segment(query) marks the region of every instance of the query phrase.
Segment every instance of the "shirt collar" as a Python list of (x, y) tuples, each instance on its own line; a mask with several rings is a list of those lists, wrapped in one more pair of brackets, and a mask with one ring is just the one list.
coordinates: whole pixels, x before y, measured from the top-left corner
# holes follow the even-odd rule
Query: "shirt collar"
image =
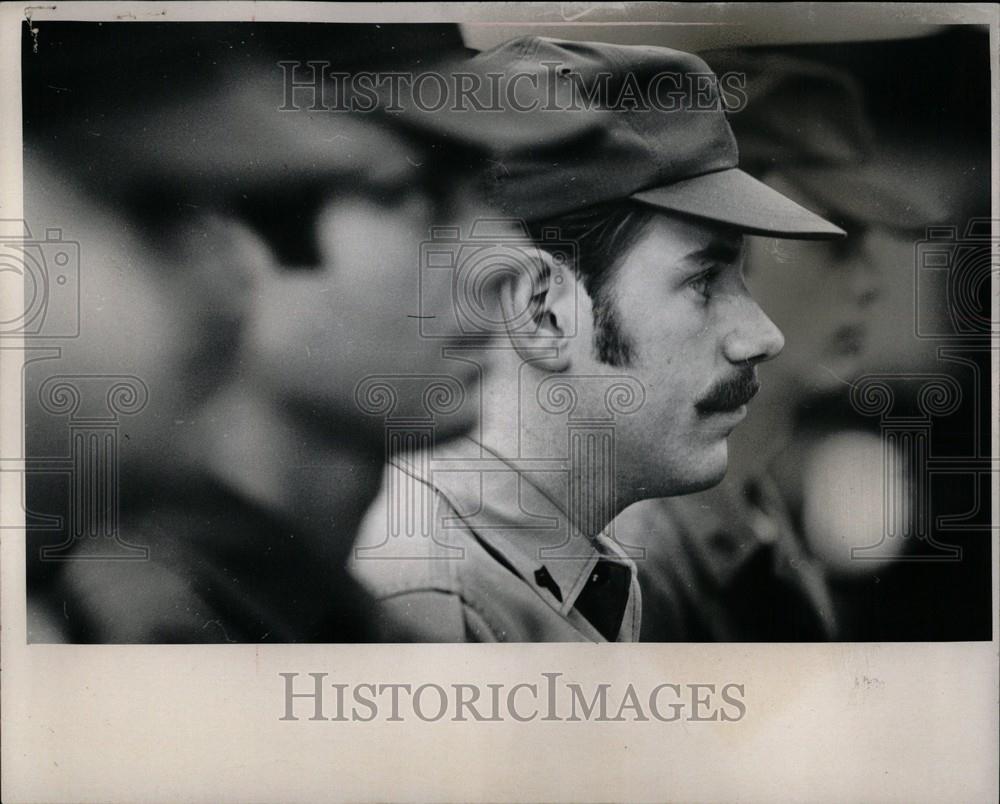
[[(578, 530), (561, 510), (531, 479), (534, 470), (516, 466), (471, 439), (464, 438), (435, 449), (424, 479), (444, 496), (476, 537), (497, 553), (553, 608), (565, 615), (572, 610), (600, 558), (624, 564), (635, 578), (635, 566), (621, 548), (603, 533), (590, 540)], [(406, 471), (415, 472), (414, 466), (408, 466)]]

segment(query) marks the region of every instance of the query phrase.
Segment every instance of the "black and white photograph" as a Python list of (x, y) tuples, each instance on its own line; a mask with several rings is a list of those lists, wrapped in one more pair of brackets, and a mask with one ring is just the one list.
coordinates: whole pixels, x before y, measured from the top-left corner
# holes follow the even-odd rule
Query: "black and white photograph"
[[(997, 211), (997, 7), (923, 4), (593, 4), (86, 3), (5, 9), (5, 88), (21, 113), (4, 117), (4, 192), (20, 205), (0, 204), (0, 356), (3, 360), (4, 719), (14, 801), (309, 800), (996, 801), (997, 750), (997, 371), (1000, 216)], [(234, 743), (185, 760), (201, 739), (170, 697), (162, 714), (129, 717), (142, 745), (145, 720), (187, 742), (177, 776), (110, 773), (54, 747), (41, 751), (45, 783), (9, 735), (45, 738), (31, 700), (54, 712), (98, 668), (120, 668), (123, 696), (142, 700), (141, 670), (163, 660), (188, 684), (210, 672), (253, 675), (243, 704), (280, 731), (274, 755), (299, 754), (291, 766), (262, 766), (256, 726), (234, 726), (257, 759), (242, 784)], [(812, 744), (775, 725), (779, 685), (766, 671), (848, 688), (848, 704), (907, 738), (861, 757), (851, 711)], [(315, 748), (334, 738), (407, 755), (377, 783), (339, 761), (310, 781), (295, 736)], [(675, 740), (751, 741), (726, 773), (674, 763), (655, 777), (656, 727)], [(966, 702), (906, 697), (876, 665), (890, 659), (915, 688), (954, 682)], [(437, 727), (473, 763), (454, 777), (429, 760)], [(773, 738), (788, 740), (802, 772), (756, 761)], [(578, 746), (562, 759), (534, 748), (520, 780), (510, 761), (548, 740)], [(502, 722), (501, 766), (479, 772)], [(815, 770), (827, 755), (866, 771)], [(957, 735), (982, 753), (955, 762)], [(584, 674), (587, 667), (615, 667), (605, 684)], [(79, 673), (66, 689), (40, 682)], [(400, 722), (430, 742), (417, 750)]]

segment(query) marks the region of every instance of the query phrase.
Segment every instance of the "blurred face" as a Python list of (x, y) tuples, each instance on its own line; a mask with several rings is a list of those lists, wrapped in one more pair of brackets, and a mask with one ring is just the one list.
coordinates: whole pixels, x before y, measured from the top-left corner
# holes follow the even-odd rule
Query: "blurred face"
[[(746, 415), (746, 405), (757, 391), (756, 365), (777, 355), (784, 343), (781, 333), (749, 295), (742, 276), (743, 236), (728, 229), (667, 215), (657, 215), (617, 268), (613, 293), (623, 334), (631, 341), (632, 365), (613, 370), (640, 380), (645, 390), (645, 402), (635, 413), (616, 418), (618, 477), (623, 491), (636, 499), (693, 492), (719, 482), (726, 471), (728, 435)], [(609, 370), (591, 357), (589, 367), (581, 354), (581, 364), (605, 375)], [(580, 344), (592, 337), (592, 332), (583, 332)]]
[(754, 293), (786, 336), (788, 345), (780, 361), (764, 370), (764, 375), (785, 400), (793, 403), (812, 394), (825, 393), (851, 382), (860, 372), (866, 355), (875, 302), (880, 292), (879, 255), (891, 238), (886, 232), (857, 225), (844, 224), (849, 236), (841, 240), (818, 242), (753, 238), (748, 251), (748, 281)]
[[(82, 401), (73, 418), (104, 417), (116, 412), (119, 422), (117, 443), (123, 484), (184, 471), (180, 446), (198, 403), (214, 388), (231, 355), (223, 345), (232, 341), (248, 292), (239, 277), (219, 264), (225, 249), (218, 222), (209, 218), (190, 219), (172, 226), (167, 236), (155, 242), (139, 234), (142, 228), (129, 222), (124, 212), (75, 191), (74, 186), (39, 163), (28, 160), (25, 173), (26, 211), (34, 227), (60, 227), (63, 240), (79, 244), (79, 258), (68, 265), (69, 283), (51, 286), (58, 292), (79, 290), (79, 301), (67, 306), (53, 295), (45, 325), (53, 334), (74, 331), (74, 317), (79, 320), (79, 336), (45, 342), (62, 350), (58, 358), (30, 362), (26, 377), (29, 453), (33, 456), (65, 455), (68, 432), (67, 416), (53, 409), (55, 376), (69, 376)], [(117, 412), (106, 409), (101, 401), (116, 383), (130, 390), (118, 399)]]
[(785, 393), (796, 399), (827, 392), (852, 381), (858, 375), (866, 356), (873, 303), (878, 295), (878, 273), (873, 255), (877, 233), (855, 229), (846, 240), (818, 243), (758, 239), (751, 247), (748, 259), (752, 267), (749, 280), (755, 294), (767, 308), (786, 335), (789, 345), (782, 360), (775, 364), (773, 375)]
[[(466, 432), (473, 426), (478, 410), (479, 367), (449, 356), (447, 349), (468, 345), (475, 333), (464, 332), (454, 320), (455, 292), (452, 281), (428, 281), (422, 265), (422, 248), (428, 241), (432, 226), (454, 225), (467, 234), (479, 207), (474, 198), (465, 198), (455, 205), (461, 212), (444, 221), (428, 194), (413, 186), (388, 201), (349, 194), (331, 198), (322, 209), (317, 222), (320, 263), (314, 270), (276, 271), (261, 296), (252, 344), (264, 378), (288, 404), (307, 411), (328, 428), (346, 427), (369, 438), (381, 439), (384, 417), (433, 419), (440, 437)], [(476, 301), (486, 316), (496, 318), (497, 291), (486, 281)]]

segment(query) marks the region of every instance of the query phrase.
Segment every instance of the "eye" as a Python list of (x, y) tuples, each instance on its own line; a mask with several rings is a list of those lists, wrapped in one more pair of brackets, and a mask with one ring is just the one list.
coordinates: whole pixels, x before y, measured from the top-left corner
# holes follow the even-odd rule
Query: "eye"
[(691, 278), (687, 283), (689, 287), (706, 300), (712, 296), (711, 291), (719, 272), (717, 268), (713, 267), (702, 272)]

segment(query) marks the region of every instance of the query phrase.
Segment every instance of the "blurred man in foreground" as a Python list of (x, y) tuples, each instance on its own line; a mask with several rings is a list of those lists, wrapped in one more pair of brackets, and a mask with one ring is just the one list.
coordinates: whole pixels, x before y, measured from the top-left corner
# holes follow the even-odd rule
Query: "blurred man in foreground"
[[(785, 353), (762, 373), (761, 395), (745, 425), (732, 437), (730, 471), (721, 486), (701, 494), (647, 501), (624, 512), (613, 524), (617, 538), (646, 549), (639, 570), (644, 602), (643, 641), (825, 640), (836, 636), (837, 623), (823, 562), (801, 535), (800, 504), (809, 440), (795, 422), (809, 422), (809, 403), (848, 389), (865, 365), (868, 329), (885, 271), (907, 269), (915, 232), (946, 214), (900, 179), (900, 166), (878, 151), (862, 109), (860, 87), (844, 72), (808, 61), (752, 52), (721, 52), (707, 55), (718, 68), (747, 75), (747, 108), (731, 116), (746, 168), (768, 184), (838, 223), (849, 234), (845, 240), (829, 243), (791, 243), (760, 239), (752, 243), (747, 260), (748, 283), (787, 337)], [(837, 503), (863, 517), (862, 501), (857, 497)], [(821, 550), (825, 557), (839, 548), (831, 543)], [(865, 523), (881, 528), (878, 514)], [(847, 556), (850, 548), (840, 541), (839, 549)]]
[[(640, 607), (634, 567), (625, 549), (602, 532), (617, 512), (643, 498), (696, 491), (718, 483), (727, 468), (727, 437), (743, 418), (758, 387), (756, 366), (779, 353), (783, 336), (751, 298), (741, 278), (745, 234), (822, 238), (842, 236), (840, 229), (738, 170), (736, 145), (717, 94), (696, 107), (693, 94), (677, 103), (676, 86), (695, 88), (694, 76), (710, 73), (701, 60), (677, 51), (527, 38), (477, 56), (507, 75), (535, 62), (547, 64), (569, 93), (575, 79), (592, 91), (605, 74), (601, 135), (549, 159), (499, 166), (489, 177), (490, 197), (507, 213), (524, 218), (548, 261), (513, 272), (501, 287), (502, 347), (482, 357), (490, 366), (478, 438), (435, 453), (431, 462), (398, 463), (380, 508), (403, 504), (394, 494), (409, 476), (434, 489), (436, 504), (423, 556), (413, 556), (413, 545), (385, 538), (384, 519), (367, 521), (353, 568), (389, 611), (428, 641), (630, 641), (639, 637)], [(672, 106), (653, 94), (668, 87), (660, 76), (674, 77)], [(632, 102), (618, 102), (631, 86)]]
[[(123, 420), (120, 501), (115, 555), (108, 555), (109, 539), (77, 538), (58, 558), (58, 570), (33, 588), (33, 610), (43, 612), (33, 639), (108, 642), (364, 641), (397, 636), (390, 623), (372, 623), (369, 599), (343, 571), (358, 520), (377, 491), (385, 451), (383, 427), (359, 409), (354, 390), (368, 374), (450, 376), (457, 372), (442, 350), (465, 339), (457, 329), (434, 341), (416, 338), (418, 306), (445, 319), (453, 304), (449, 288), (431, 297), (418, 293), (420, 246), (435, 225), (461, 225), (486, 209), (450, 159), (522, 143), (520, 130), (505, 126), (501, 137), (480, 119), (393, 121), (288, 106), (279, 59), (314, 60), (330, 53), (369, 67), (378, 56), (418, 60), (423, 48), (436, 49), (439, 27), (212, 25), (129, 26), (123, 31), (41, 25), (36, 35), (42, 64), (26, 114), (28, 212), (32, 220), (58, 223), (81, 243), (82, 337), (65, 346), (65, 358), (28, 375), (29, 457), (41, 457), (66, 434), (65, 421), (41, 396), (51, 373), (89, 379), (118, 375), (148, 390), (148, 405)], [(439, 420), (438, 437), (451, 437), (472, 425), (467, 407)], [(54, 500), (29, 478), (29, 498), (35, 511), (52, 511)], [(496, 290), (486, 276), (479, 296), (487, 314), (496, 304)], [(101, 83), (111, 69), (128, 72), (124, 86)], [(33, 537), (28, 560), (50, 573), (36, 550), (46, 547)], [(48, 86), (70, 89), (68, 112)], [(58, 52), (64, 72), (54, 76), (49, 50)], [(428, 147), (444, 137), (452, 142), (447, 154)], [(86, 465), (74, 476), (92, 480), (96, 469)], [(139, 559), (117, 540), (147, 552)], [(109, 51), (102, 37), (121, 36)]]

